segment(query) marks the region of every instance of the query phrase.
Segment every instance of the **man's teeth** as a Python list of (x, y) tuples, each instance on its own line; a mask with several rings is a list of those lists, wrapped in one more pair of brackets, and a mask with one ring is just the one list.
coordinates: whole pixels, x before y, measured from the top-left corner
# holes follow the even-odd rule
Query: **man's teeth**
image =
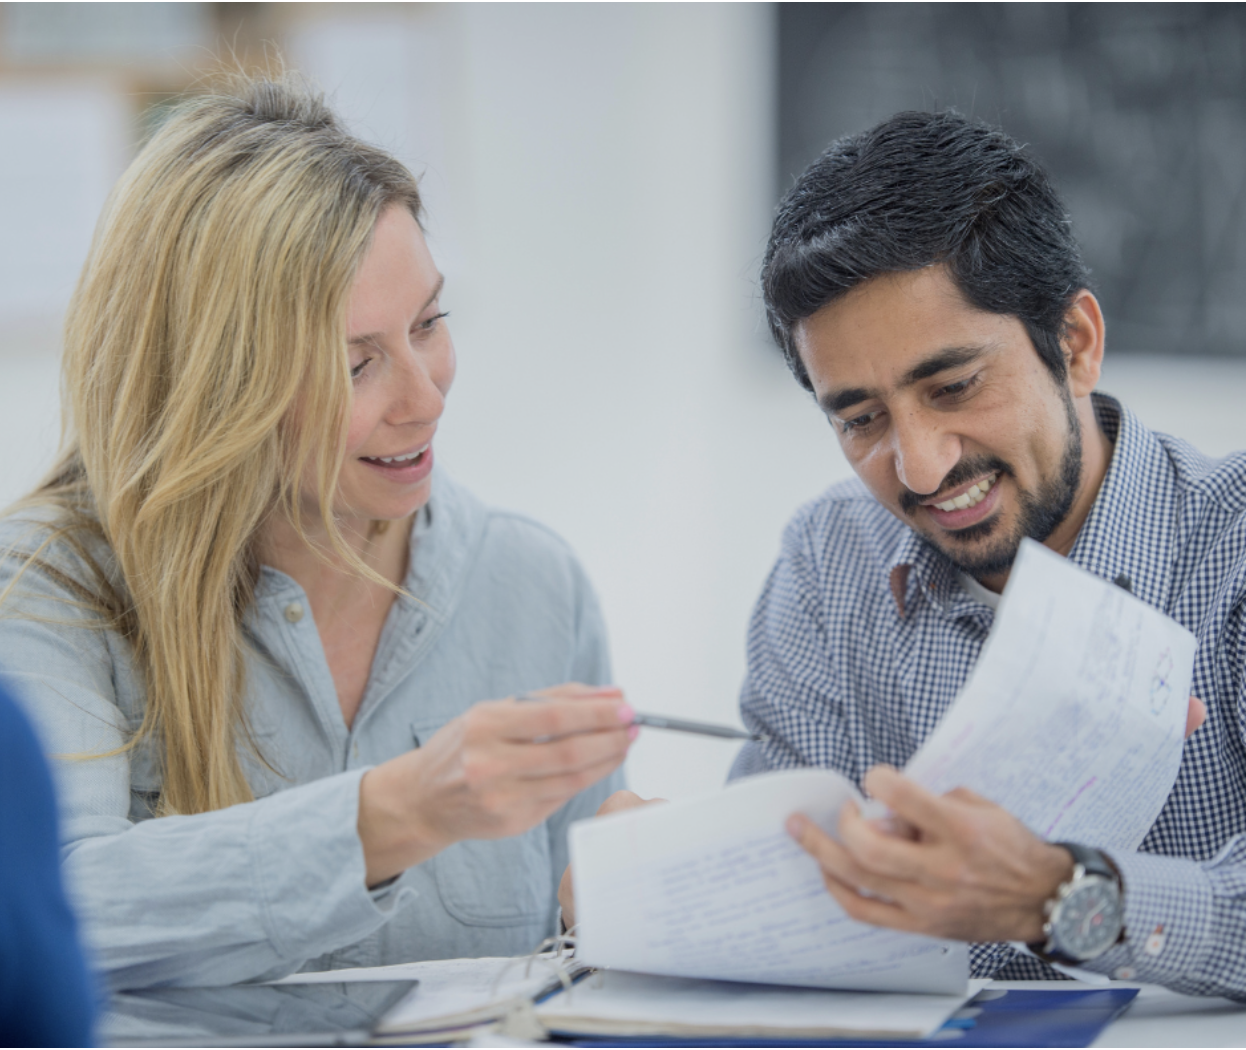
[(415, 451), (401, 456), (385, 457), (372, 457), (383, 463), (406, 463), (418, 458), (426, 451), (428, 446), (427, 445)]
[(982, 501), (996, 480), (997, 474), (992, 474), (969, 488), (966, 492), (950, 500), (934, 504), (936, 508), (945, 511), (951, 511), (968, 508), (974, 506)]

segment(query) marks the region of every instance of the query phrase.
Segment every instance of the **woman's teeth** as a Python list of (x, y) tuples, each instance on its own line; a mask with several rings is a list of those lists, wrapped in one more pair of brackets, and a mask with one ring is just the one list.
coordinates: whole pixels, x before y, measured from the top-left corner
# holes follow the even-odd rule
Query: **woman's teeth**
[(388, 464), (393, 463), (406, 463), (414, 460), (418, 458), (428, 449), (427, 445), (413, 452), (399, 456), (385, 457), (368, 457), (380, 462)]
[(934, 504), (936, 508), (948, 512), (960, 509), (965, 509), (976, 505), (982, 501), (996, 480), (998, 474), (992, 474), (986, 478), (972, 486), (964, 493), (950, 500)]

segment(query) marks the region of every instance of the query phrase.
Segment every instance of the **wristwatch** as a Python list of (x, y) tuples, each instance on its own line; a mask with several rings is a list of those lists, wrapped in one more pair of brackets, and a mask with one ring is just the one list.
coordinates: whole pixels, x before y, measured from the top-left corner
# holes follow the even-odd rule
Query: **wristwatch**
[(1045, 961), (1071, 965), (1077, 965), (1096, 958), (1122, 939), (1124, 926), (1122, 884), (1119, 874), (1108, 858), (1098, 850), (1073, 843), (1054, 843), (1070, 852), (1074, 862), (1073, 878), (1059, 886), (1055, 895), (1044, 904), (1045, 922), (1042, 929), (1046, 940), (1028, 945), (1029, 949)]

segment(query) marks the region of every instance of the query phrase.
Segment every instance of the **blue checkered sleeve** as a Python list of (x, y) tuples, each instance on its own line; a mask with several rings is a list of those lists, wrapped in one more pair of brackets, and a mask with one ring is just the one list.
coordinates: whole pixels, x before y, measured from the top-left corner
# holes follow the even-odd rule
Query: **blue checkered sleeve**
[(1142, 854), (1110, 854), (1122, 875), (1125, 891), (1126, 940), (1085, 967), (1118, 978), (1161, 984), (1188, 994), (1217, 995), (1246, 999), (1246, 963), (1240, 948), (1246, 941), (1246, 838), (1238, 836), (1215, 861), (1205, 865), (1189, 859)]

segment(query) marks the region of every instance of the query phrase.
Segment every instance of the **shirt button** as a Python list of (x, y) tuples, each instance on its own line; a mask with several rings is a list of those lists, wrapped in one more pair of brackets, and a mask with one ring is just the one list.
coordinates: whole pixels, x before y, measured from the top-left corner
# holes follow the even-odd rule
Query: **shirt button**
[(302, 605), (298, 602), (292, 602), (285, 606), (284, 612), (284, 616), (287, 621), (292, 624), (298, 623), (302, 619), (304, 612)]

